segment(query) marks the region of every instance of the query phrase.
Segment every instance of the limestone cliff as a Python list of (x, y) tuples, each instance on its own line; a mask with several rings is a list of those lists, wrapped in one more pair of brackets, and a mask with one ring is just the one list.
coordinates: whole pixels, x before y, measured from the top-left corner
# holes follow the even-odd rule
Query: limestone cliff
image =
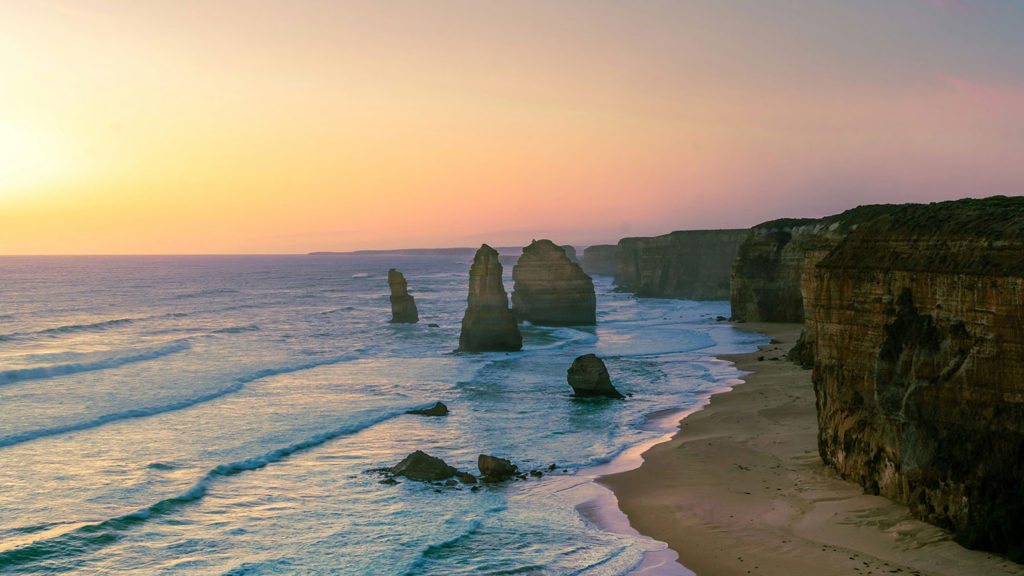
[(469, 352), (496, 351), (513, 351), (520, 350), (522, 346), (522, 338), (514, 316), (509, 308), (507, 294), (504, 289), (502, 281), (502, 268), (497, 251), (484, 243), (477, 252), (469, 273), (469, 291), (467, 301), (468, 305), (463, 319), (460, 337), (459, 350)]
[(413, 297), (408, 294), (407, 283), (403, 275), (395, 269), (389, 269), (388, 274), (388, 282), (390, 289), (390, 300), (392, 308), (392, 318), (390, 322), (395, 323), (414, 323), (418, 322), (418, 312)]
[(575, 247), (571, 245), (560, 245), (560, 249), (561, 247), (570, 261), (576, 264), (580, 264)]
[(893, 205), (865, 205), (835, 215), (819, 219), (784, 219), (769, 221), (752, 227), (739, 247), (732, 265), (729, 297), (733, 319), (737, 321), (802, 323), (805, 317), (803, 296), (801, 290), (804, 270), (810, 270), (856, 227), (898, 207)]
[(573, 263), (562, 248), (547, 240), (535, 240), (525, 248), (513, 270), (514, 287), (512, 297), (512, 308), (517, 320), (530, 322), (537, 325), (557, 326), (592, 325), (596, 323), (596, 301), (593, 281), (583, 271), (578, 264)]
[(723, 300), (729, 297), (730, 270), (737, 248), (746, 237), (748, 230), (713, 230), (679, 231), (660, 236), (647, 238), (625, 238), (619, 241), (615, 254), (615, 283), (622, 290), (634, 292), (637, 296), (677, 298), (699, 300)]
[(817, 400), (820, 456), (844, 477), (861, 483), (867, 490), (908, 504), (916, 516), (953, 530), (962, 544), (1005, 552), (1019, 561), (1024, 558), (1024, 198), (992, 198), (900, 207), (858, 227), (805, 277), (808, 331), (813, 334), (816, 351), (813, 377)]
[(582, 267), (585, 273), (592, 275), (601, 275), (614, 276), (615, 272), (615, 256), (617, 245), (593, 245), (584, 249), (582, 261)]

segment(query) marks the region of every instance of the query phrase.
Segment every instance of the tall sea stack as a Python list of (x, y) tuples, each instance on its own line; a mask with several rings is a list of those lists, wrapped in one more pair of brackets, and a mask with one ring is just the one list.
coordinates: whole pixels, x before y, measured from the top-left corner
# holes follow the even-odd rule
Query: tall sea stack
[(407, 293), (407, 283), (403, 275), (395, 269), (389, 269), (388, 274), (388, 283), (391, 291), (390, 298), (392, 309), (392, 316), (391, 323), (414, 323), (418, 322), (418, 312), (413, 297)]
[(502, 281), (502, 268), (497, 251), (484, 243), (476, 253), (469, 275), (469, 291), (467, 301), (468, 305), (462, 323), (459, 346), (459, 351), (470, 352), (499, 351), (516, 351), (522, 348), (522, 339), (516, 320), (509, 307), (507, 294), (504, 289)]
[(817, 401), (820, 455), (845, 478), (859, 482), (869, 492), (907, 503), (915, 516), (953, 530), (964, 545), (1004, 552), (1017, 561), (1024, 560), (1024, 233), (1024, 198), (994, 198), (904, 206), (861, 225), (849, 235), (805, 277), (807, 327), (816, 344), (813, 378)]
[(512, 296), (512, 308), (517, 320), (530, 322), (536, 325), (557, 326), (596, 325), (596, 298), (592, 280), (579, 265), (571, 261), (564, 250), (549, 240), (535, 240), (525, 248), (513, 270), (514, 288)]

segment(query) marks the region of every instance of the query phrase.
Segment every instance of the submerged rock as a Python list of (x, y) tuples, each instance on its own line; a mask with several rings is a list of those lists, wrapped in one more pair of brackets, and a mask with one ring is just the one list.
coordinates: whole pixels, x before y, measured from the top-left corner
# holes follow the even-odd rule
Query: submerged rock
[(403, 275), (395, 269), (389, 269), (388, 274), (388, 281), (391, 293), (390, 300), (392, 307), (392, 316), (391, 323), (414, 323), (418, 322), (418, 312), (413, 297), (407, 293), (407, 283)]
[(536, 240), (525, 248), (513, 270), (514, 288), (512, 296), (513, 313), (519, 321), (528, 321), (533, 324), (552, 326), (591, 325), (596, 324), (596, 301), (593, 281), (581, 268), (568, 257), (564, 249), (547, 240)]
[(567, 372), (567, 381), (578, 397), (597, 397), (623, 398), (624, 396), (615, 389), (611, 383), (609, 374), (603, 361), (594, 354), (588, 354), (576, 358)]
[(469, 293), (467, 299), (468, 305), (462, 323), (459, 346), (459, 351), (470, 352), (497, 351), (519, 351), (522, 347), (522, 337), (515, 318), (508, 306), (508, 298), (502, 283), (502, 268), (497, 251), (485, 244), (476, 252), (469, 276)]
[(506, 459), (489, 455), (481, 454), (478, 458), (478, 467), (481, 473), (483, 480), (489, 482), (496, 482), (506, 480), (515, 477), (518, 472), (518, 467)]
[(428, 455), (420, 450), (416, 450), (392, 468), (384, 470), (396, 476), (403, 476), (412, 480), (431, 482), (438, 481), (453, 477), (458, 474), (458, 470), (445, 463), (442, 459)]
[(446, 416), (449, 411), (446, 405), (442, 402), (438, 402), (433, 406), (426, 409), (417, 409), (409, 410), (405, 413), (410, 414), (428, 416)]

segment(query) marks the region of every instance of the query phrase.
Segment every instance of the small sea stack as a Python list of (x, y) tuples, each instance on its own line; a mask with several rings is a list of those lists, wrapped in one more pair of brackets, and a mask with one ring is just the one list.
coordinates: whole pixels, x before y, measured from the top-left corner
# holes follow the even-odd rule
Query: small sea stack
[(478, 458), (478, 467), (481, 473), (483, 482), (498, 482), (514, 478), (518, 473), (518, 467), (506, 459), (490, 455), (480, 454)]
[(467, 299), (467, 308), (463, 319), (458, 351), (467, 352), (504, 351), (519, 351), (522, 347), (522, 337), (515, 318), (509, 308), (507, 295), (502, 282), (502, 266), (499, 260), (498, 252), (484, 243), (476, 253), (469, 275), (469, 291)]
[(567, 373), (567, 380), (577, 397), (596, 397), (625, 398), (612, 385), (608, 371), (603, 361), (594, 354), (586, 354), (575, 359)]
[(388, 283), (391, 291), (390, 298), (392, 309), (392, 316), (391, 323), (406, 323), (410, 324), (418, 322), (418, 312), (413, 297), (408, 294), (407, 282), (402, 274), (394, 268), (388, 270)]
[(514, 287), (512, 297), (512, 309), (518, 321), (528, 321), (535, 325), (556, 326), (596, 325), (596, 300), (593, 282), (580, 266), (571, 260), (564, 249), (550, 240), (534, 240), (525, 248), (513, 270)]

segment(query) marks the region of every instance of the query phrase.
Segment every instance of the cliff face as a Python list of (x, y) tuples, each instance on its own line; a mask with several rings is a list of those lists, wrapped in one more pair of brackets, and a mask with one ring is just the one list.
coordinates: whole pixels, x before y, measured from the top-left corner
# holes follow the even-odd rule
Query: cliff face
[(512, 296), (513, 311), (518, 321), (528, 321), (534, 324), (553, 326), (592, 325), (596, 323), (596, 301), (593, 283), (580, 267), (569, 259), (564, 249), (547, 240), (537, 240), (525, 248), (513, 270), (514, 288)]
[(470, 270), (469, 281), (468, 305), (462, 323), (460, 337), (459, 350), (469, 352), (496, 351), (513, 351), (520, 350), (522, 346), (522, 338), (515, 318), (509, 308), (507, 295), (502, 284), (502, 268), (497, 251), (484, 243), (477, 252)]
[(818, 219), (783, 219), (766, 222), (752, 228), (739, 247), (731, 269), (730, 298), (732, 316), (736, 321), (797, 323), (804, 321), (804, 301), (801, 289), (805, 270), (809, 271), (850, 233), (860, 225), (894, 209), (896, 205), (869, 205), (855, 208), (834, 216)]
[(903, 207), (857, 228), (804, 279), (808, 310), (807, 327), (816, 349), (813, 379), (817, 398), (820, 456), (844, 477), (861, 483), (868, 490), (908, 504), (916, 516), (954, 531), (962, 544), (1005, 552), (1019, 561), (1024, 558), (1024, 233), (1024, 198), (996, 198)]
[(737, 248), (747, 235), (748, 230), (704, 230), (700, 231), (679, 231), (651, 238), (625, 238), (619, 241), (615, 254), (615, 282), (620, 289), (635, 292), (637, 296), (678, 298), (698, 300), (720, 300), (729, 298), (730, 270)]
[(617, 247), (614, 245), (593, 245), (584, 249), (582, 263), (582, 267), (585, 273), (592, 275), (604, 275), (613, 276), (615, 272), (615, 256)]
[(414, 323), (418, 322), (418, 311), (415, 305), (414, 298), (408, 294), (407, 287), (407, 283), (403, 275), (395, 269), (389, 269), (388, 274), (388, 281), (390, 289), (390, 300), (392, 307), (392, 323)]

